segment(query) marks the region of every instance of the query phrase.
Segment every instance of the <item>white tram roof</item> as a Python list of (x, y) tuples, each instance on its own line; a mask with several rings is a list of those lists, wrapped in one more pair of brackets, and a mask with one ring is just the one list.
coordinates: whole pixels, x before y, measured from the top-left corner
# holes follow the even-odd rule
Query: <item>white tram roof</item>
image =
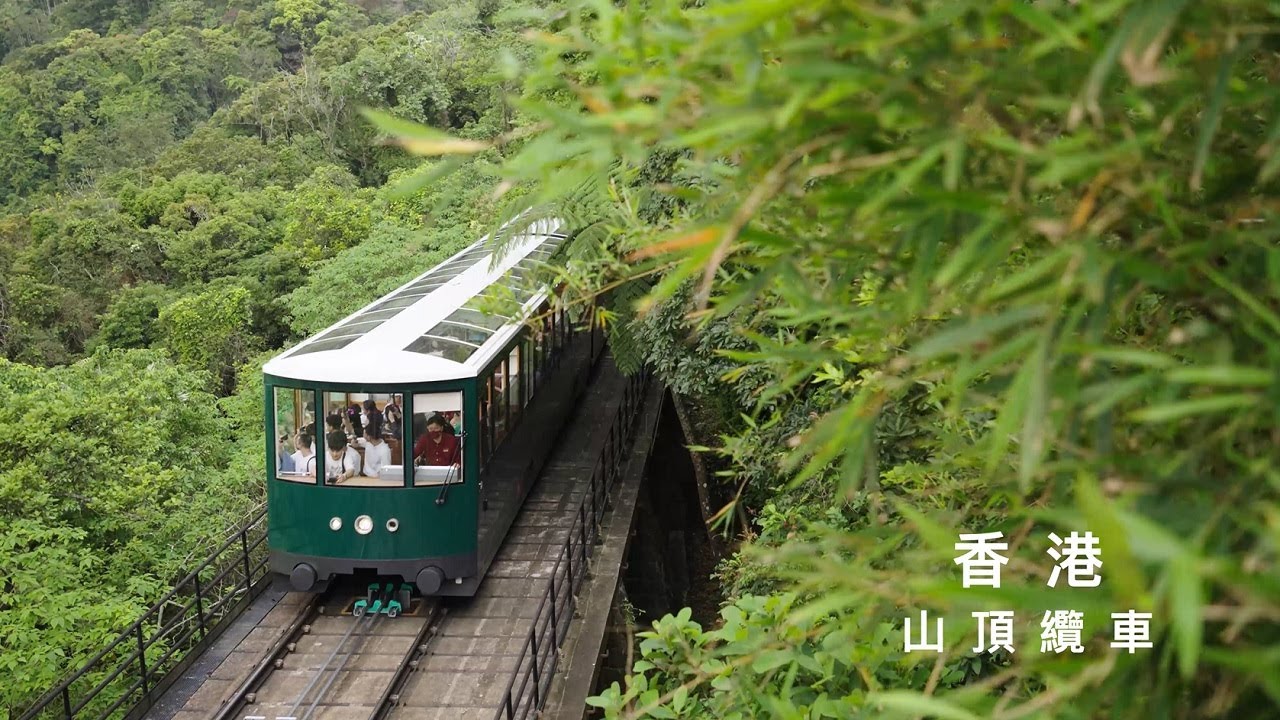
[[(476, 377), (517, 331), (528, 315), (547, 297), (546, 288), (530, 291), (522, 281), (532, 267), (550, 257), (567, 238), (561, 220), (545, 219), (536, 221), (511, 238), (506, 252), (492, 268), (493, 252), (487, 247), (488, 235), (438, 265), (266, 363), (262, 371), (276, 377), (307, 382), (328, 382), (347, 385), (415, 383)], [(522, 302), (521, 318), (486, 314), (474, 308), (472, 301), (509, 273), (518, 282), (511, 288)]]

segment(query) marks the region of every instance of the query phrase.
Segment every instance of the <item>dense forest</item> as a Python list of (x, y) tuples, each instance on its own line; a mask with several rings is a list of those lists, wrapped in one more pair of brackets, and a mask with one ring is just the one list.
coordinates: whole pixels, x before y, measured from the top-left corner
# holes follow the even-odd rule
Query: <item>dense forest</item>
[(0, 707), (21, 707), (119, 632), (262, 501), (261, 364), (269, 354), (332, 323), (486, 233), (500, 206), (486, 200), (496, 183), (497, 153), (469, 159), (452, 173), (410, 194), (396, 188), (425, 169), (398, 149), (382, 145), (360, 108), (392, 108), (399, 116), (482, 138), (511, 130), (514, 119), (497, 59), (531, 53), (517, 38), (521, 25), (496, 21), (493, 7), (411, 1), (353, 4), (340, 0), (2, 2), (0, 11), (0, 354), (0, 427), (7, 438), (0, 462)]
[[(562, 272), (574, 302), (619, 287), (602, 320), (624, 365), (646, 362), (699, 420), (693, 443), (728, 503), (712, 521), (731, 543), (715, 577), (726, 598), (719, 617), (699, 623), (685, 610), (639, 632), (632, 674), (591, 701), (610, 717), (1275, 718), (1280, 706), (1280, 249), (1275, 200), (1280, 159), (1280, 9), (1270, 2), (943, 0), (838, 3), (758, 0), (451, 4), (330, 0), (0, 2), (0, 344), (0, 423), (10, 440), (0, 452), (2, 705), (22, 705), (123, 624), (261, 498), (260, 364), (266, 354), (322, 327), (495, 226), (510, 208), (545, 203), (583, 229)], [(1094, 532), (1103, 562), (1100, 587), (1048, 587), (1050, 533)], [(1001, 588), (961, 588), (957, 535), (1000, 531), (1009, 548)], [(975, 611), (1014, 611), (1016, 652), (975, 652)], [(1043, 650), (1041, 615), (1067, 609), (1083, 612), (1082, 653)], [(905, 651), (903, 620), (924, 610), (947, 621), (942, 652)], [(1113, 647), (1112, 612), (1151, 612), (1151, 648), (1131, 653)], [(417, 125), (367, 122), (360, 109), (378, 108)], [(389, 132), (419, 159), (381, 140)]]

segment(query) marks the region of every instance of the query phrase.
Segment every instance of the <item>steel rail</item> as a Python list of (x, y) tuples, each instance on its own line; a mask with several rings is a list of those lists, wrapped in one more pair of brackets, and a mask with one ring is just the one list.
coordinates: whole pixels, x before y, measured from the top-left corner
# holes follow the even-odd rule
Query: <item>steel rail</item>
[(429, 615), (383, 693), (379, 699), (371, 716), (371, 720), (383, 720), (399, 701), (399, 697), (409, 680), (411, 671), (415, 669), (427, 650), (428, 644), (435, 634), (447, 614), (447, 608), (437, 599), (430, 611)]
[[(308, 720), (327, 695), (330, 688), (357, 650), (362, 650), (381, 614), (375, 611), (358, 617), (319, 670), (301, 693), (284, 717), (299, 720)], [(357, 629), (363, 630), (358, 634), (351, 649), (346, 652), (336, 666), (332, 668), (332, 674), (317, 694), (301, 717), (296, 715), (298, 708), (305, 702), (307, 697), (320, 679), (330, 672), (334, 659), (343, 648), (347, 646)]]
[(301, 610), (290, 625), (246, 679), (228, 699), (217, 713), (213, 716), (213, 720), (232, 720), (249, 701), (249, 697), (257, 691), (286, 655), (290, 653), (306, 630), (318, 616), (324, 595), (315, 594)]

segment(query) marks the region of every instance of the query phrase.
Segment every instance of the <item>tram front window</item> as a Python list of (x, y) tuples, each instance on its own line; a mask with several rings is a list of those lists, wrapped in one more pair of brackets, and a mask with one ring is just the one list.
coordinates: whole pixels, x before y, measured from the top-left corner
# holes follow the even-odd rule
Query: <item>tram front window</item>
[(317, 478), (317, 467), (319, 460), (316, 456), (318, 446), (314, 436), (315, 397), (312, 391), (298, 389), (277, 387), (274, 392), (272, 436), (276, 439), (274, 457), (276, 477), (281, 480), (303, 483), (315, 483)]
[[(403, 449), (398, 435), (392, 432), (383, 412), (394, 399), (392, 394), (330, 391), (324, 393), (325, 430), (319, 439), (322, 452), (326, 452), (326, 474), (334, 479), (330, 484), (349, 487), (404, 487)], [(392, 418), (398, 417), (399, 406), (395, 405)]]
[(462, 394), (458, 392), (445, 393), (417, 394), (413, 397), (414, 418), (413, 425), (414, 486), (431, 486), (462, 481)]

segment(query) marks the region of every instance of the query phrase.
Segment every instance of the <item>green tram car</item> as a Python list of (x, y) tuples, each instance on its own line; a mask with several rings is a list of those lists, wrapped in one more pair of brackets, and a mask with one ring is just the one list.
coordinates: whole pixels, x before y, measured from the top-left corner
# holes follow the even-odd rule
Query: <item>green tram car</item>
[[(484, 238), (425, 273), (264, 365), (267, 439), (269, 563), (278, 581), (301, 591), (321, 592), (337, 576), (368, 576), (412, 582), (423, 595), (473, 596), (494, 558), (588, 378), (604, 343), (597, 331), (575, 332), (563, 310), (552, 310), (552, 289), (532, 287), (524, 280), (537, 263), (548, 261), (568, 238), (558, 220), (538, 220), (513, 237), (502, 257), (494, 258)], [(429, 453), (415, 457), (414, 446), (438, 436), (442, 418), (457, 447), (456, 464), (430, 465)], [(484, 313), (476, 301), (496, 285), (506, 285), (522, 305), (517, 317)], [(355, 438), (357, 410), (369, 400), (383, 417), (381, 438)], [(339, 438), (325, 428), (329, 417), (346, 418)], [(397, 428), (389, 419), (399, 407), (403, 419)], [(325, 443), (345, 441), (345, 447), (331, 452)], [(423, 439), (429, 423), (438, 434)], [(311, 455), (306, 452), (304, 434), (311, 437)], [(359, 425), (375, 425), (366, 412)]]

